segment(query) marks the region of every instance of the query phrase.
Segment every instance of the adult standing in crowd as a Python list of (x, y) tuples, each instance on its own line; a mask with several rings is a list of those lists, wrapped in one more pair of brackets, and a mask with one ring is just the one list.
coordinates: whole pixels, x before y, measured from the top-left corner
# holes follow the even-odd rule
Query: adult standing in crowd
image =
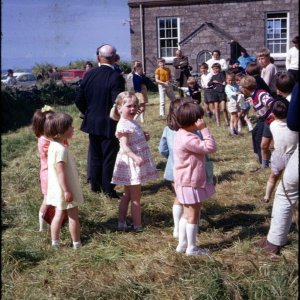
[(299, 78), (299, 73), (298, 75), (299, 69), (299, 36), (297, 36), (293, 38), (292, 42), (294, 45), (293, 47), (288, 50), (286, 58), (286, 68), (288, 72), (292, 74), (296, 82)]
[[(184, 56), (181, 50), (177, 50), (176, 52), (176, 56), (173, 61), (173, 67), (175, 68), (175, 72), (174, 76), (176, 81), (178, 82), (178, 86), (181, 87), (187, 87), (187, 80), (190, 75), (190, 68), (188, 58), (187, 56)], [(183, 97), (184, 95), (183, 91), (181, 90), (179, 90), (180, 96)]]
[(262, 48), (256, 52), (256, 56), (259, 64), (261, 68), (261, 76), (262, 78), (269, 87), (271, 92), (271, 96), (276, 97), (276, 79), (277, 69), (275, 65), (276, 64), (271, 63), (270, 50), (266, 48)]
[(107, 44), (100, 46), (97, 50), (98, 56), (97, 56), (100, 66), (87, 72), (80, 86), (79, 91), (76, 97), (75, 104), (83, 115), (84, 113), (84, 118), (81, 126), (81, 130), (89, 134), (90, 163), (89, 170), (91, 190), (95, 192), (102, 192), (113, 198), (119, 198), (114, 189), (115, 185), (111, 184), (112, 175), (117, 153), (119, 150), (119, 144), (118, 140), (115, 136), (117, 122), (111, 119), (109, 115), (111, 109), (118, 94), (126, 89), (124, 79), (119, 73), (115, 71), (113, 65), (115, 61), (116, 50), (112, 45)]
[[(277, 187), (273, 204), (270, 228), (267, 236), (258, 242), (258, 246), (270, 253), (279, 254), (282, 247), (286, 244), (292, 221), (293, 210), (297, 209), (296, 206), (299, 201), (299, 175), (298, 171), (299, 161), (299, 142), (297, 148), (293, 153), (288, 162), (281, 180)], [(291, 99), (288, 110), (287, 125), (290, 130), (299, 132), (300, 128), (299, 107), (299, 85), (296, 83), (293, 90)]]
[(221, 58), (221, 54), (220, 50), (216, 50), (218, 49), (212, 51), (212, 58), (207, 61), (206, 63), (208, 64), (209, 68), (209, 72), (213, 72), (212, 67), (213, 64), (215, 63), (219, 63), (221, 67), (221, 71), (226, 71), (228, 67), (225, 59)]
[(240, 64), (240, 68), (241, 67), (245, 70), (248, 64), (252, 62), (254, 62), (256, 61), (256, 57), (255, 56), (251, 56), (248, 54), (246, 49), (245, 48), (241, 48), (240, 50), (241, 54), (238, 58), (237, 60), (238, 60)]

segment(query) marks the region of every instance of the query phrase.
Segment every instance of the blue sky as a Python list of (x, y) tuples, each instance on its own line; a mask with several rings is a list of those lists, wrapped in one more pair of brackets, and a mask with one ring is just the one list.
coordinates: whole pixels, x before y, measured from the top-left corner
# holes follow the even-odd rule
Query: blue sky
[(51, 63), (57, 66), (62, 66), (66, 65), (70, 62), (80, 59), (95, 59), (96, 48), (104, 43), (109, 43), (115, 46), (122, 60), (130, 61), (130, 39), (129, 24), (125, 21), (129, 19), (129, 8), (127, 4), (127, 0), (2, 0), (2, 17), (1, 64), (2, 69), (13, 68), (31, 68), (37, 63)]

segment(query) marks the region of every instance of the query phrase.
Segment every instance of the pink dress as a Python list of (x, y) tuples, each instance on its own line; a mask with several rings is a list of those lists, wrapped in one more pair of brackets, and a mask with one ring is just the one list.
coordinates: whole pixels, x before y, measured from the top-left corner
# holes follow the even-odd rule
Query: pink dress
[(148, 181), (157, 179), (158, 175), (157, 172), (156, 167), (153, 161), (150, 150), (143, 131), (139, 124), (133, 120), (129, 120), (121, 119), (118, 123), (116, 131), (116, 137), (119, 138), (124, 134), (128, 134), (128, 145), (132, 151), (143, 159), (141, 166), (137, 166), (133, 160), (128, 155), (124, 153), (121, 147), (117, 156), (112, 179), (112, 183), (119, 185), (136, 185), (144, 183)]
[(40, 158), (40, 178), (41, 190), (43, 195), (47, 195), (48, 177), (48, 150), (50, 142), (51, 141), (44, 136), (40, 136), (38, 139), (38, 150)]

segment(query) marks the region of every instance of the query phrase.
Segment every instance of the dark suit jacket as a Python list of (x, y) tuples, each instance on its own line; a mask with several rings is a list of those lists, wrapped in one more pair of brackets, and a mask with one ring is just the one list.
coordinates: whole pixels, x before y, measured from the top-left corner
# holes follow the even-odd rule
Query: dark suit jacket
[(85, 115), (81, 127), (81, 131), (91, 134), (99, 135), (107, 137), (114, 137), (117, 122), (110, 119), (109, 115), (116, 98), (119, 93), (125, 90), (125, 81), (122, 76), (107, 65), (103, 65), (94, 69), (93, 69), (86, 73), (81, 84), (78, 92), (76, 96), (75, 103), (78, 109)]
[[(177, 57), (175, 57), (173, 61), (173, 67), (175, 68), (175, 72), (174, 76), (176, 80), (179, 80), (181, 77), (183, 72), (184, 76), (189, 77), (190, 75), (189, 66), (188, 57), (184, 56), (183, 56), (179, 58)], [(180, 62), (183, 62), (181, 65)]]

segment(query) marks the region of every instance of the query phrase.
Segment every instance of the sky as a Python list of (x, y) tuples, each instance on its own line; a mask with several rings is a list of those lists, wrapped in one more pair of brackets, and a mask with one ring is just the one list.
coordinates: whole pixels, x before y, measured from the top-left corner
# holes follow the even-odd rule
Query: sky
[(1, 0), (2, 7), (1, 16), (2, 21), (1, 28), (2, 33), (1, 46), (1, 70), (8, 69), (32, 68), (35, 64), (50, 63), (58, 66), (67, 66), (71, 61), (82, 60), (96, 60), (96, 48), (102, 44), (108, 43), (116, 47), (118, 53), (123, 61), (130, 61), (131, 56), (130, 49), (129, 12), (129, 8), (127, 4), (128, 0)]

